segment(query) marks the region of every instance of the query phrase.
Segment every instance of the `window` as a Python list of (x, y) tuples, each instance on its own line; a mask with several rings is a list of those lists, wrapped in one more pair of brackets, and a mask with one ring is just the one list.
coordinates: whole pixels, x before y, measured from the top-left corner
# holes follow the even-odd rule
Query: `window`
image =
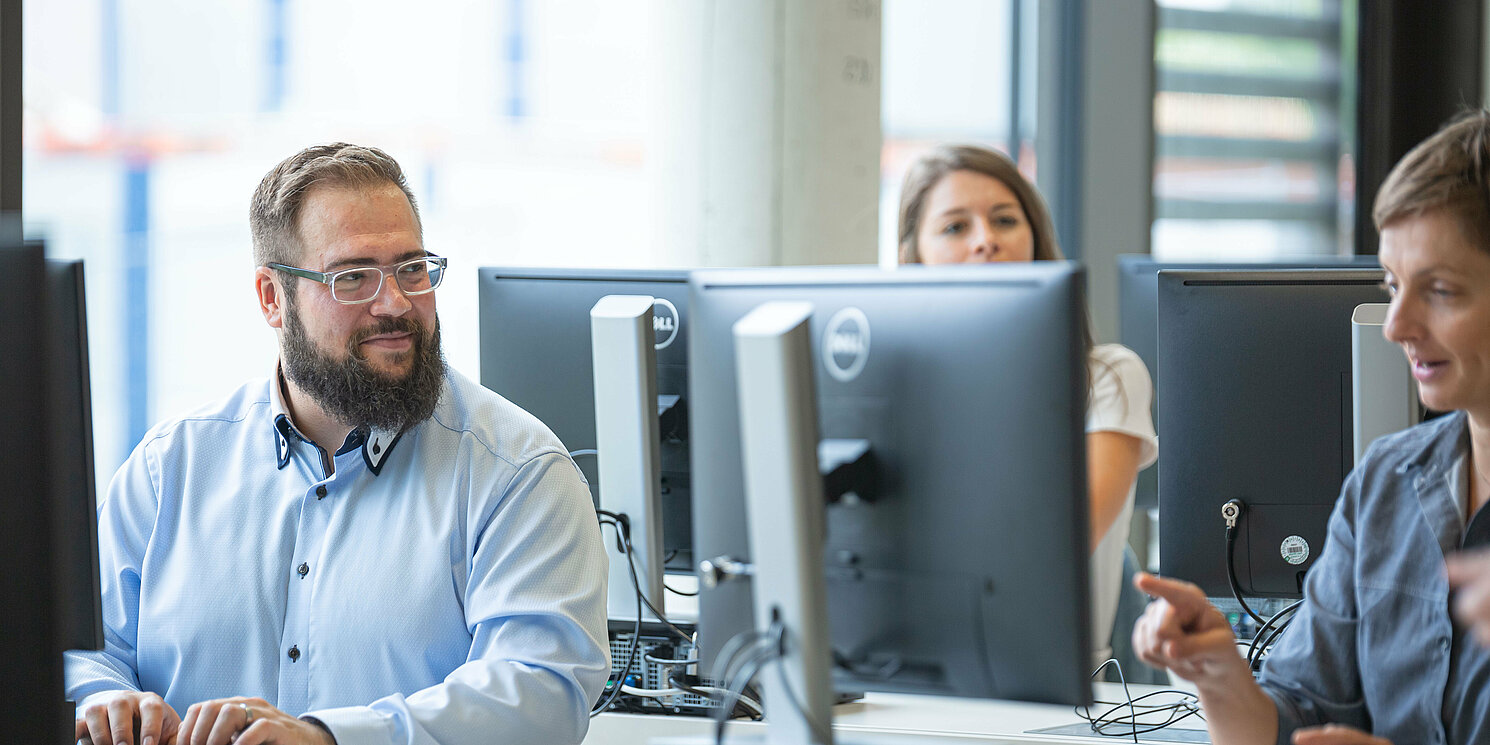
[(1160, 0), (1155, 46), (1157, 82), (1154, 114), (1156, 145), (1153, 253), (1163, 260), (1204, 259), (1264, 260), (1284, 256), (1350, 253), (1353, 213), (1353, 168), (1351, 158), (1355, 92), (1352, 44), (1355, 3), (1349, 0)]
[(1034, 179), (1034, 92), (1036, 7), (1025, 0), (885, 0), (883, 7), (882, 104), (883, 149), (881, 154), (880, 259), (883, 265), (897, 262), (898, 204), (905, 171), (923, 151), (943, 143), (980, 144), (1016, 157), (1028, 177)]
[[(450, 258), (454, 269), (439, 298), (448, 361), (458, 370), (478, 377), (475, 268), (484, 265), (646, 265), (651, 259), (652, 194), (646, 144), (653, 125), (647, 85), (656, 66), (657, 3), (570, 0), (288, 2), (276, 0), (122, 2), (118, 0), (25, 0), (23, 215), (28, 235), (45, 237), (52, 256), (86, 259), (99, 484), (104, 484), (151, 423), (221, 397), (242, 380), (268, 374), (276, 342), (254, 306), (247, 210), (252, 190), (270, 166), (308, 144), (340, 140), (383, 147), (403, 164), (421, 206), (428, 249)], [(225, 276), (227, 291), (192, 277)]]

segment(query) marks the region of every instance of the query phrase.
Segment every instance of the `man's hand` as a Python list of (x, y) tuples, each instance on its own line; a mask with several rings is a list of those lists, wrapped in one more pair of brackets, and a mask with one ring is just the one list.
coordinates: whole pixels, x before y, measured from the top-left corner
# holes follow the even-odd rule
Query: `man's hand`
[(178, 745), (258, 745), (265, 743), (280, 745), (335, 745), (335, 740), (328, 731), (312, 723), (301, 720), (275, 708), (262, 698), (235, 697), (201, 702), (191, 705), (181, 725)]
[(1293, 745), (1393, 745), (1390, 741), (1344, 725), (1332, 724), (1322, 726), (1299, 729), (1294, 732), (1292, 738)]
[(1198, 684), (1220, 679), (1240, 669), (1245, 672), (1245, 665), (1236, 649), (1234, 635), (1224, 615), (1210, 603), (1198, 587), (1187, 582), (1165, 579), (1141, 572), (1134, 577), (1134, 586), (1155, 598), (1135, 625), (1133, 635), (1133, 648), (1141, 660), (1153, 667), (1172, 670), (1178, 675)]
[(170, 745), (176, 738), (181, 721), (180, 716), (157, 694), (148, 692), (120, 691), (114, 694), (92, 700), (83, 708), (82, 717), (75, 720), (75, 739), (89, 738), (94, 745)]
[(1480, 645), (1490, 646), (1490, 550), (1479, 550), (1447, 556), (1447, 576), (1451, 587), (1456, 588), (1453, 604), (1453, 611), (1456, 619), (1467, 626)]

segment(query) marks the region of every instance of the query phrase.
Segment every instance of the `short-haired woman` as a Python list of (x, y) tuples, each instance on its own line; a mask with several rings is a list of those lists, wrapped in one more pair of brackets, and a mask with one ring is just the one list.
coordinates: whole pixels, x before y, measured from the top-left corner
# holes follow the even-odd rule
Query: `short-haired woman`
[[(1404, 349), (1425, 406), (1449, 414), (1375, 441), (1346, 481), (1330, 519), (1326, 547), (1306, 579), (1303, 604), (1256, 681), (1238, 653), (1225, 619), (1194, 585), (1140, 574), (1137, 587), (1158, 597), (1134, 630), (1134, 648), (1151, 665), (1166, 667), (1197, 685), (1213, 743), (1477, 743), (1490, 741), (1490, 651), (1450, 614), (1455, 585), (1483, 583), (1485, 567), (1472, 564), (1445, 571), (1458, 552), (1490, 541), (1490, 513), (1481, 508), (1490, 497), (1490, 112), (1476, 111), (1461, 116), (1409, 152), (1392, 170), (1377, 194), (1373, 217), (1381, 236), (1379, 254), (1391, 300), (1383, 334)], [(1472, 602), (1459, 607), (1461, 617), (1474, 623), (1483, 607)]]

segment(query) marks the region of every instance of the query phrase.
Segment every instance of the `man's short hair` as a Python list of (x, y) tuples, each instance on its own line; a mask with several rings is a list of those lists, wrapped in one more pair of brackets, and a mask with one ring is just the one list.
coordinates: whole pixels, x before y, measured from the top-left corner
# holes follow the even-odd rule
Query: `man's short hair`
[(398, 163), (380, 149), (339, 143), (309, 147), (282, 161), (265, 175), (253, 195), (249, 216), (256, 267), (273, 262), (298, 266), (304, 254), (298, 222), (302, 206), (309, 192), (316, 186), (366, 188), (389, 184), (395, 185), (406, 195), (422, 240), (422, 225), (416, 200)]
[(1458, 223), (1465, 238), (1482, 250), (1490, 251), (1490, 147), (1490, 111), (1480, 109), (1460, 113), (1436, 133), (1413, 148), (1394, 166), (1377, 192), (1372, 218), (1378, 230), (1400, 219), (1414, 217), (1433, 210), (1446, 209)]

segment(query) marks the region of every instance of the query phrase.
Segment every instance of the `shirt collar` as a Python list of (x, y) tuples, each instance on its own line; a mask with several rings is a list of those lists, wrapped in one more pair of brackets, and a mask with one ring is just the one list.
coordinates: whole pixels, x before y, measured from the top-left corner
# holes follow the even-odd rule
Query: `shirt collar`
[(1443, 415), (1424, 426), (1413, 428), (1414, 440), (1406, 442), (1407, 453), (1397, 471), (1405, 473), (1413, 468), (1421, 468), (1424, 476), (1430, 477), (1448, 473), (1467, 446), (1469, 436), (1466, 412), (1454, 411)]
[(1411, 439), (1403, 441), (1401, 464), (1396, 470), (1403, 478), (1409, 478), (1425, 519), (1445, 554), (1459, 549), (1466, 523), (1463, 504), (1460, 500), (1460, 485), (1456, 482), (1461, 478), (1464, 455), (1468, 452), (1468, 437), (1467, 420), (1463, 412), (1453, 412), (1407, 431)]
[[(292, 441), (298, 441), (318, 448), (313, 441), (298, 430), (289, 416), (283, 389), (282, 366), (277, 362), (270, 380), (270, 399), (278, 469), (284, 469), (290, 460)], [(403, 431), (363, 426), (351, 431), (335, 455), (342, 455), (360, 447), (365, 464), (374, 476), (379, 475), (388, 456), (402, 437)]]

